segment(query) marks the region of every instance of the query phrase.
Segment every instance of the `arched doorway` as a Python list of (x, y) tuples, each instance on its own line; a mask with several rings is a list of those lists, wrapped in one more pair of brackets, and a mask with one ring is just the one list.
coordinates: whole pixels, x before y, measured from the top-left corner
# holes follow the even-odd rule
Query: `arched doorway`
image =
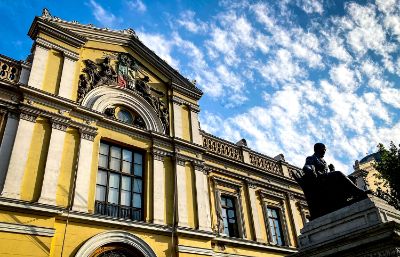
[(101, 247), (96, 250), (90, 257), (145, 257), (141, 252), (136, 249), (131, 247), (132, 246), (121, 244), (109, 244)]
[(128, 232), (124, 231), (117, 230), (113, 231), (104, 232), (94, 236), (85, 242), (78, 251), (74, 257), (157, 257), (155, 253), (149, 245), (144, 241), (138, 237)]

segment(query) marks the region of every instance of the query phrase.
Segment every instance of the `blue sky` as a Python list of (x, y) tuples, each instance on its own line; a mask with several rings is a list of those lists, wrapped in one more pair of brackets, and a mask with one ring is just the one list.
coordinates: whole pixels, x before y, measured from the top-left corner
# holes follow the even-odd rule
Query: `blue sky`
[(198, 87), (203, 90), (200, 118), (202, 129), (233, 142), (246, 138), (250, 148), (272, 156), (283, 153), (288, 161), (299, 166), (304, 165), (304, 157), (311, 154), (314, 142), (324, 142), (328, 149), (326, 159), (339, 169), (349, 173), (355, 160), (375, 151), (378, 141), (387, 144), (392, 140), (399, 144), (400, 136), (400, 91), (399, 87), (400, 65), (400, 2), (395, 0), (363, 1), (311, 0), (253, 1), (246, 0), (194, 1), (157, 1), (135, 0), (109, 1), (94, 0), (74, 1), (9, 1), (1, 0), (0, 6), (4, 24), (0, 28), (3, 38), (0, 42), (0, 53), (16, 59), (25, 59), (29, 53), (32, 42), (26, 35), (35, 15), (40, 15), (43, 7), (47, 7), (53, 15), (66, 20), (116, 29), (133, 28), (145, 44), (189, 79), (196, 79)]

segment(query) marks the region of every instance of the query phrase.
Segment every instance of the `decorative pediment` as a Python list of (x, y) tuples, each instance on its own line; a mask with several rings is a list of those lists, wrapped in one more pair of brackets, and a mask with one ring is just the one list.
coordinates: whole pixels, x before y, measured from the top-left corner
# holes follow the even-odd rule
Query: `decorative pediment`
[[(85, 67), (82, 72), (79, 78), (78, 93), (78, 103), (93, 109), (93, 99), (88, 99), (89, 95), (94, 95), (98, 98), (99, 94), (89, 94), (93, 91), (104, 92), (108, 90), (95, 90), (101, 87), (109, 87), (112, 93), (109, 97), (115, 96), (116, 91), (126, 92), (129, 96), (121, 98), (121, 105), (128, 106), (122, 99), (135, 98), (139, 98), (148, 104), (136, 105), (134, 111), (136, 115), (132, 115), (134, 119), (133, 124), (140, 125), (147, 117), (142, 117), (140, 108), (144, 108), (151, 109), (151, 113), (154, 113), (162, 123), (163, 132), (168, 133), (169, 129), (169, 113), (167, 101), (164, 93), (150, 85), (150, 79), (148, 74), (134, 58), (125, 53), (119, 53), (115, 55), (108, 55), (96, 62), (88, 59), (84, 60)], [(102, 112), (109, 116), (114, 115), (113, 110), (119, 103), (114, 101), (113, 105), (107, 106), (103, 106), (105, 110), (97, 110)], [(146, 124), (149, 130), (153, 127)], [(132, 102), (140, 102), (140, 99)], [(108, 95), (102, 95), (103, 98)]]

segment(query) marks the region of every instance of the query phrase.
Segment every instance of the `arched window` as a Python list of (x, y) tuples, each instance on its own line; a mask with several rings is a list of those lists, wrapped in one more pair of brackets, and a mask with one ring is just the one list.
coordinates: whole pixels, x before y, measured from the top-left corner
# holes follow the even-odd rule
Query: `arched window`
[(134, 120), (132, 114), (127, 109), (120, 107), (116, 114), (116, 118), (121, 121), (129, 124), (133, 124)]

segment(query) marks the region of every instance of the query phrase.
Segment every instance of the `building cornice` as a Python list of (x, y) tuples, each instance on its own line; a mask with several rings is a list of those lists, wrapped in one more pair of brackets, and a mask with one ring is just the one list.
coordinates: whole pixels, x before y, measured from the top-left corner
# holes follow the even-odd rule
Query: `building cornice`
[(77, 48), (81, 48), (85, 44), (87, 40), (86, 38), (69, 30), (62, 27), (42, 17), (35, 17), (35, 18), (29, 30), (28, 35), (35, 41), (40, 31), (59, 40), (67, 44)]

